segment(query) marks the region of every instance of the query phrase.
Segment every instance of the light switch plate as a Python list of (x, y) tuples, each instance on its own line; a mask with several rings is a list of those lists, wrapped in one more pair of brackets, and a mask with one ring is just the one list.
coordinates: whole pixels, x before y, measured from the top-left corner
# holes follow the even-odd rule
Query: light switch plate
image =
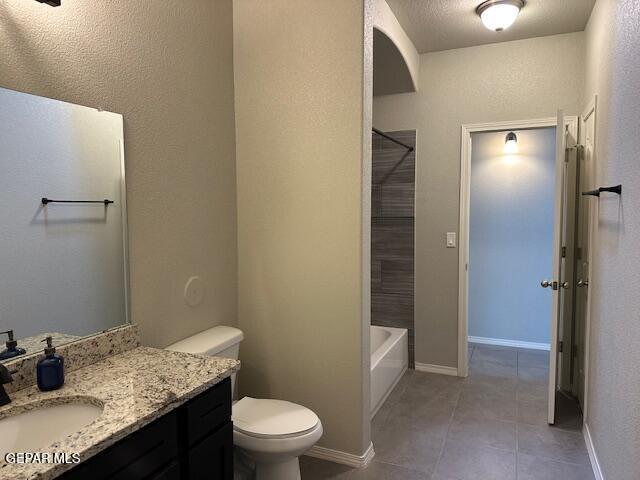
[(446, 237), (446, 247), (449, 248), (455, 248), (456, 246), (456, 233), (454, 232), (447, 232)]

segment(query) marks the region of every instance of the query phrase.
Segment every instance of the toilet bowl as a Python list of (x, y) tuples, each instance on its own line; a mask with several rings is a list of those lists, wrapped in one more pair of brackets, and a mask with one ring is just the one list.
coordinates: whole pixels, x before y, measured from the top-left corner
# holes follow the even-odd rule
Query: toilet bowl
[[(321, 422), (315, 413), (306, 407), (282, 400), (244, 397), (238, 401), (233, 403), (232, 412), (234, 447), (236, 451), (236, 480), (254, 478), (258, 480), (300, 480), (299, 456), (311, 448), (322, 436), (323, 430)], [(169, 350), (209, 356), (219, 356), (238, 359), (239, 345), (243, 338), (242, 331), (233, 327), (219, 326), (207, 330), (169, 346)], [(235, 373), (232, 377), (232, 391), (235, 392)]]
[(233, 406), (234, 444), (250, 461), (254, 467), (257, 480), (268, 480), (283, 479), (300, 480), (300, 474), (298, 457), (314, 445), (323, 434), (322, 424), (314, 412), (304, 407), (287, 401), (244, 397)]

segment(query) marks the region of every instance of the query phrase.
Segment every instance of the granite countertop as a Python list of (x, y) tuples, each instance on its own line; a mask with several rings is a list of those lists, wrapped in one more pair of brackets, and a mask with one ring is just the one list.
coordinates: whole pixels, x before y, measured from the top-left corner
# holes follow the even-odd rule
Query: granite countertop
[(46, 345), (42, 340), (51, 335), (54, 347), (57, 347), (83, 337), (76, 335), (67, 334), (56, 332), (46, 332), (35, 336), (22, 338), (17, 339), (18, 344), (17, 346), (26, 350), (26, 354), (43, 351)]
[[(217, 357), (206, 357), (146, 347), (139, 347), (66, 374), (65, 384), (61, 389), (50, 392), (40, 392), (35, 385), (11, 394), (12, 403), (0, 408), (0, 420), (8, 416), (30, 410), (39, 404), (46, 405), (77, 402), (86, 402), (103, 407), (103, 413), (88, 426), (40, 450), (44, 452), (58, 452), (79, 453), (82, 462), (172, 410), (239, 370), (240, 361)], [(9, 464), (0, 458), (0, 480), (51, 479), (72, 468), (74, 464)]]

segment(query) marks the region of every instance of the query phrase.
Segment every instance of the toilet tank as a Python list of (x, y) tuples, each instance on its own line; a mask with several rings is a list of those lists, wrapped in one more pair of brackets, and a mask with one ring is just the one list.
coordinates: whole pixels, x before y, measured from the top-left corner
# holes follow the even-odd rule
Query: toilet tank
[(171, 345), (166, 348), (168, 350), (188, 353), (206, 356), (215, 356), (236, 359), (239, 357), (239, 345), (243, 338), (243, 332), (237, 328), (226, 326), (217, 326), (186, 338)]
[[(236, 328), (227, 326), (217, 326), (186, 338), (171, 345), (165, 348), (168, 350), (207, 356), (215, 356), (235, 359), (239, 359), (239, 345), (244, 337), (242, 331)], [(232, 396), (236, 399), (236, 374), (231, 374), (232, 390)]]

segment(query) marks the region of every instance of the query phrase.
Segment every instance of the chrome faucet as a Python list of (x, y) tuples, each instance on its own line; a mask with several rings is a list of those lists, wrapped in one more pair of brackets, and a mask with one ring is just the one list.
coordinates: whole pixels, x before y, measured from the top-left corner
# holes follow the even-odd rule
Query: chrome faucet
[(7, 369), (7, 367), (0, 363), (0, 406), (10, 404), (11, 400), (9, 396), (5, 390), (4, 385), (12, 382), (13, 380), (12, 374), (17, 372), (14, 371), (12, 372)]

